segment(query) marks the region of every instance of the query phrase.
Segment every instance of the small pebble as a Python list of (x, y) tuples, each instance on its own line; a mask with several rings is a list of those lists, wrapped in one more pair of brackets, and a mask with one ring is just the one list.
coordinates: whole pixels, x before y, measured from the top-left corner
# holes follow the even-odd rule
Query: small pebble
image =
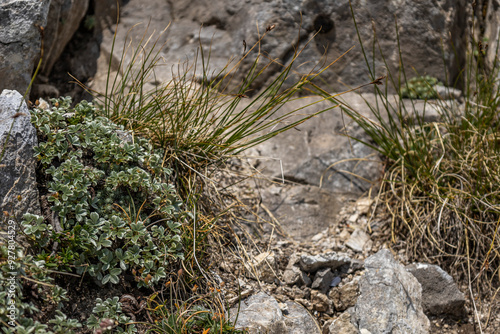
[(335, 287), (340, 284), (341, 280), (342, 279), (338, 276), (334, 278), (331, 282), (330, 287)]

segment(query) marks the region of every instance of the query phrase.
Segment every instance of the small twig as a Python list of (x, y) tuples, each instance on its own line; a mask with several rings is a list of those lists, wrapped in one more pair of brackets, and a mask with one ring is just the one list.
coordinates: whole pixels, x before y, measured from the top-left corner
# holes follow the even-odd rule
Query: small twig
[(25, 279), (25, 280), (33, 282), (39, 284), (44, 285), (50, 287), (54, 287), (55, 285), (44, 282), (38, 281), (25, 276), (21, 276), (21, 278)]

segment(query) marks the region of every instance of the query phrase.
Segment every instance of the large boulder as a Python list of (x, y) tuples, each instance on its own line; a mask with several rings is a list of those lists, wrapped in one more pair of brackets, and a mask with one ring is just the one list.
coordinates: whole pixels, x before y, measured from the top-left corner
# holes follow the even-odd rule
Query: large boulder
[[(124, 5), (118, 32), (117, 44), (118, 58), (127, 35), (136, 39), (135, 47), (142, 36), (147, 25), (149, 32), (160, 32), (171, 22), (169, 29), (158, 41), (162, 56), (172, 65), (194, 57), (195, 51), (201, 44), (205, 49), (207, 59), (210, 48), (210, 62), (216, 73), (222, 69), (231, 56), (237, 62), (270, 27), (274, 27), (261, 42), (260, 48), (256, 48), (241, 64), (242, 72), (236, 74), (230, 88), (238, 84), (246, 71), (252, 66), (257, 49), (276, 62), (255, 81), (248, 94), (254, 94), (282, 70), (281, 64), (291, 63), (296, 50), (305, 49), (295, 62), (297, 72), (291, 75), (298, 79), (302, 74), (318, 70), (318, 65), (332, 62), (354, 46), (350, 52), (320, 75), (333, 91), (345, 90), (371, 81), (358, 39), (348, 0), (332, 1), (295, 0), (277, 1), (251, 0), (243, 2), (238, 0), (222, 1), (197, 0), (187, 1), (170, 1), (167, 6), (160, 0), (131, 0)], [(360, 35), (364, 42), (369, 62), (375, 57), (376, 75), (384, 75), (389, 70), (395, 73), (400, 69), (399, 48), (404, 60), (404, 68), (410, 77), (416, 71), (421, 74), (430, 74), (445, 82), (445, 70), (452, 74), (448, 77), (453, 83), (463, 57), (456, 58), (451, 44), (461, 46), (465, 26), (464, 1), (442, 1), (426, 0), (417, 2), (409, 0), (397, 1), (357, 0), (352, 3)], [(371, 55), (374, 31), (376, 32), (380, 48), (385, 57), (386, 64), (379, 54)], [(113, 35), (104, 36), (104, 54), (109, 53)], [(172, 66), (167, 66), (156, 75), (161, 79), (168, 79)], [(140, 21), (144, 26), (128, 30)], [(399, 47), (396, 32), (400, 34)], [(394, 22), (397, 17), (398, 29)]]
[(30, 121), (30, 114), (21, 94), (16, 91), (10, 90), (4, 90), (0, 96), (0, 208), (0, 212), (4, 217), (7, 216), (16, 219), (19, 223), (25, 213), (40, 214), (40, 206), (35, 173), (36, 162), (33, 147), (37, 145), (37, 140), (36, 131)]
[(0, 2), (0, 91), (7, 89), (16, 90), (22, 94), (25, 94), (31, 80), (35, 64), (40, 55), (40, 50), (42, 34), (42, 30), (46, 25), (49, 8), (50, 0), (5, 0)]
[[(326, 58), (327, 63), (336, 59), (352, 47), (356, 47), (339, 62), (321, 75), (336, 90), (343, 89), (347, 86), (356, 86), (369, 81), (365, 61), (359, 43), (348, 0), (333, 1), (301, 0), (273, 1), (253, 0), (245, 2), (236, 0), (224, 1), (195, 0), (188, 2), (175, 2), (170, 10), (177, 24), (187, 21), (192, 21), (212, 27), (221, 32), (231, 32), (229, 40), (213, 39), (211, 54), (217, 56), (229, 52), (236, 57), (243, 53), (242, 43), (244, 39), (247, 45), (252, 45), (259, 37), (257, 30), (262, 34), (268, 26), (276, 25), (275, 29), (264, 39), (261, 50), (281, 63), (288, 63), (293, 57), (294, 47), (299, 49), (309, 43), (309, 47), (297, 61), (297, 64), (308, 63), (300, 67), (300, 74), (311, 70)], [(400, 67), (396, 31), (400, 36), (400, 50), (404, 59), (405, 70), (411, 74), (413, 68), (422, 74), (426, 73), (434, 75), (444, 80), (443, 56), (453, 79), (458, 69), (452, 46), (457, 47), (465, 27), (464, 20), (464, 1), (440, 1), (426, 0), (417, 2), (409, 0), (398, 1), (356, 0), (351, 3), (358, 25), (359, 32), (369, 54), (375, 31), (388, 66), (377, 54), (375, 66), (381, 76), (387, 69), (395, 73)], [(197, 35), (197, 31), (186, 31), (186, 34), (193, 34)], [(274, 71), (280, 71), (280, 66), (275, 66)], [(398, 22), (397, 30), (395, 22), (396, 17)], [(369, 62), (373, 55), (368, 54)], [(251, 64), (251, 58), (246, 66)]]

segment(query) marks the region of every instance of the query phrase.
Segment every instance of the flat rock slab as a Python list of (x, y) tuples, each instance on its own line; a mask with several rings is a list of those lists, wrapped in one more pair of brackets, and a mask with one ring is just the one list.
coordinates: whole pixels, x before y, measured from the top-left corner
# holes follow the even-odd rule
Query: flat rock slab
[(341, 207), (338, 199), (339, 195), (331, 193), (332, 192), (314, 186), (302, 185), (272, 185), (262, 190), (262, 203), (272, 214), (279, 222), (282, 228), (289, 236), (298, 241), (309, 241), (315, 235), (323, 231), (336, 222), (336, 218)]
[[(318, 115), (299, 125), (295, 129), (282, 133), (248, 151), (248, 155), (262, 157), (255, 161), (255, 166), (265, 174), (279, 180), (283, 175), (285, 179), (298, 183), (317, 186), (333, 192), (360, 194), (368, 190), (372, 185), (371, 181), (378, 181), (382, 175), (382, 165), (378, 156), (371, 148), (355, 140), (348, 138), (345, 134), (370, 142), (370, 138), (337, 107)], [(333, 107), (332, 103), (322, 101), (307, 107), (306, 106), (318, 100), (313, 98), (292, 101), (283, 106), (279, 113), (286, 113), (303, 108), (297, 113), (301, 115), (308, 114)], [(346, 94), (343, 99), (362, 115), (368, 117), (373, 117), (364, 99), (371, 103), (375, 103), (375, 97), (369, 93), (364, 96), (353, 94)], [(294, 116), (286, 120), (294, 121)]]

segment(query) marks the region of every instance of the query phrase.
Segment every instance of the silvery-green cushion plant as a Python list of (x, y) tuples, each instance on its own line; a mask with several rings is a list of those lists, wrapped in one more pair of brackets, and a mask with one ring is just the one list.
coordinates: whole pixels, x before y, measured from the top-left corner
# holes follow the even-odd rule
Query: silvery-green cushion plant
[(55, 107), (50, 110), (35, 109), (32, 114), (32, 120), (44, 141), (35, 149), (47, 178), (45, 197), (55, 214), (50, 222), (34, 215), (27, 215), (22, 223), (28, 240), (32, 242), (37, 259), (46, 261), (47, 266), (66, 271), (74, 267), (77, 274), (89, 274), (102, 283), (118, 283), (120, 274), (125, 271), (135, 274), (140, 287), (153, 285), (166, 276), (165, 268), (171, 262), (183, 257), (180, 233), (180, 201), (173, 186), (168, 182), (170, 170), (162, 165), (163, 152), (154, 149), (147, 140), (130, 136), (106, 118), (95, 116), (93, 104), (83, 101), (74, 108), (70, 109), (71, 99), (53, 100)]
[[(68, 300), (67, 291), (58, 286), (51, 272), (66, 272), (92, 278), (99, 284), (116, 284), (123, 280), (124, 273), (134, 277), (138, 287), (153, 287), (168, 274), (165, 269), (184, 257), (184, 249), (181, 237), (181, 226), (185, 213), (181, 211), (182, 204), (171, 182), (171, 171), (163, 164), (164, 152), (153, 148), (147, 139), (136, 138), (106, 118), (97, 116), (93, 104), (84, 101), (71, 108), (71, 98), (52, 99), (54, 107), (50, 109), (33, 109), (32, 122), (37, 129), (40, 144), (35, 149), (40, 164), (39, 169), (40, 189), (45, 208), (44, 216), (26, 214), (19, 226), (26, 243), (25, 253), (21, 252), (21, 247), (15, 245), (15, 272), (35, 283), (31, 288), (44, 305), (51, 305), (53, 317), (45, 325), (33, 320), (33, 315), (40, 310), (32, 303), (26, 301), (20, 280), (15, 282), (15, 298), (8, 299), (15, 302), (17, 326), (15, 332), (70, 333), (82, 325), (77, 321), (69, 318), (61, 311), (64, 307), (63, 302)], [(135, 333), (136, 329), (133, 325), (123, 326), (130, 319), (123, 314), (116, 302), (117, 309), (110, 317), (120, 324), (115, 330)], [(0, 321), (9, 323), (6, 298), (0, 300)], [(6, 261), (0, 264), (0, 278), (4, 281), (12, 270)], [(0, 296), (6, 297), (11, 292), (6, 284), (0, 287)], [(2, 245), (0, 249), (2, 258), (7, 258), (9, 249)], [(94, 315), (88, 325), (95, 328), (97, 319)], [(93, 309), (99, 317), (104, 304)], [(15, 327), (6, 327), (7, 333)]]
[(400, 93), (403, 98), (420, 99), (434, 99), (439, 96), (434, 88), (434, 86), (438, 85), (442, 86), (443, 85), (437, 78), (433, 77), (426, 75), (428, 76), (419, 76), (409, 79), (407, 83), (401, 88)]

